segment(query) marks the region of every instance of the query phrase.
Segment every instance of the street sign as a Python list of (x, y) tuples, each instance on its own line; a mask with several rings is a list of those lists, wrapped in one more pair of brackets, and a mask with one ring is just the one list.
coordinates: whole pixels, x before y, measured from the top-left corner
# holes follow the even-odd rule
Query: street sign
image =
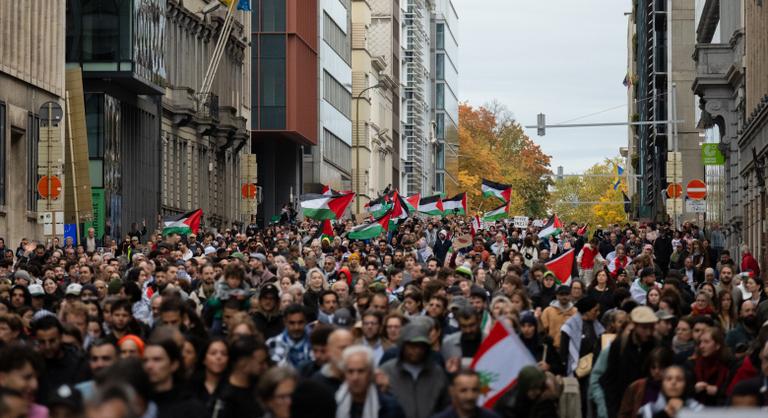
[(682, 213), (683, 203), (681, 198), (670, 198), (666, 200), (666, 208), (667, 212), (670, 217), (674, 217)]
[(706, 200), (698, 200), (686, 199), (686, 212), (691, 213), (706, 213)]
[(703, 200), (706, 196), (706, 186), (705, 182), (699, 179), (695, 179), (688, 182), (687, 187), (687, 195), (690, 199), (697, 200)]
[(55, 176), (47, 177), (49, 176), (42, 176), (38, 182), (37, 187), (40, 195), (42, 199), (49, 199), (56, 200), (60, 196), (61, 190), (61, 182), (59, 178)]
[(679, 183), (673, 183), (669, 184), (666, 190), (667, 190), (667, 194), (669, 198), (680, 198), (682, 194), (682, 185)]
[(242, 185), (241, 190), (241, 195), (243, 199), (253, 199), (256, 197), (257, 187), (255, 184), (251, 183), (247, 183)]
[(721, 153), (717, 143), (703, 143), (702, 146), (702, 161), (704, 165), (724, 165), (725, 161), (725, 156)]

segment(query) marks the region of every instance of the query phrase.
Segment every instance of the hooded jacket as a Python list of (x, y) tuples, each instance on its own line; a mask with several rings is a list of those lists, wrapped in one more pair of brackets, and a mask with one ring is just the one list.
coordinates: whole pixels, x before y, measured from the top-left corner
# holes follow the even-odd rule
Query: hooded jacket
[(554, 347), (558, 348), (560, 347), (561, 329), (564, 323), (578, 311), (572, 302), (569, 302), (566, 307), (561, 306), (558, 300), (553, 300), (542, 312), (540, 320), (544, 330), (553, 340)]
[(432, 356), (427, 355), (420, 371), (415, 379), (403, 361), (402, 354), (398, 358), (389, 360), (382, 365), (381, 370), (389, 376), (390, 390), (404, 410), (406, 418), (427, 418), (444, 409), (450, 403), (447, 391), (448, 383), (448, 378), (443, 369), (434, 361)]

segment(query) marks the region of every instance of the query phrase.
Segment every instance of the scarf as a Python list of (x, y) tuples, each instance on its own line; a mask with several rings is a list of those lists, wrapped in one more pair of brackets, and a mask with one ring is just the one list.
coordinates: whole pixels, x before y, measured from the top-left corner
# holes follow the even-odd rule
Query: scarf
[[(561, 329), (569, 338), (568, 357), (566, 365), (566, 376), (571, 376), (576, 368), (580, 358), (579, 354), (583, 331), (584, 322), (580, 313), (577, 313), (568, 319), (564, 324)], [(599, 342), (601, 336), (605, 331), (603, 325), (598, 321), (592, 321), (596, 338)]]
[(694, 348), (695, 344), (693, 340), (690, 340), (686, 342), (680, 342), (677, 337), (673, 337), (672, 344), (672, 348), (675, 354), (678, 354), (683, 352), (690, 351)]
[[(651, 418), (666, 408), (667, 404), (667, 398), (661, 392), (655, 402), (650, 402), (644, 405), (640, 410), (638, 415), (643, 418)], [(683, 409), (690, 411), (697, 412), (702, 410), (703, 406), (694, 399), (685, 399)]]
[(696, 303), (694, 302), (691, 307), (692, 312), (691, 313), (692, 316), (698, 316), (702, 315), (709, 316), (715, 313), (713, 307), (710, 305), (703, 309), (698, 308)]
[(728, 367), (721, 362), (718, 354), (707, 357), (698, 357), (695, 362), (694, 370), (696, 381), (704, 381), (708, 384), (720, 387), (725, 384), (729, 373)]
[[(349, 418), (351, 415), (351, 411), (353, 400), (347, 384), (345, 381), (339, 388), (335, 395), (335, 399), (338, 406), (336, 412), (336, 418)], [(368, 388), (364, 405), (363, 406), (362, 418), (377, 418), (379, 414), (379, 396), (375, 385), (371, 384)]]

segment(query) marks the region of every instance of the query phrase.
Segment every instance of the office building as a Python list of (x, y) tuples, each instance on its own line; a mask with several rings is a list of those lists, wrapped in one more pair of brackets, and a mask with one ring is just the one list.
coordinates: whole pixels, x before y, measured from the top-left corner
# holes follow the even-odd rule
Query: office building
[(377, 4), (391, 11), (392, 1), (371, 2), (364, 0), (353, 0), (352, 5), (352, 48), (353, 140), (352, 155), (353, 189), (358, 195), (353, 209), (354, 213), (360, 213), (368, 201), (375, 198), (388, 187), (392, 188), (394, 145), (400, 138), (394, 139), (392, 130), (395, 104), (399, 105), (399, 84), (394, 77), (391, 65), (392, 61), (392, 38), (391, 23), (374, 27), (372, 23), (373, 10), (372, 6)]
[(432, 94), (431, 117), (433, 141), (431, 141), (432, 153), (434, 160), (432, 167), (434, 171), (434, 193), (446, 193), (449, 197), (459, 193), (458, 172), (459, 141), (458, 136), (458, 57), (458, 16), (451, 0), (435, 0), (435, 6), (432, 12), (431, 23), (431, 72)]
[(53, 101), (64, 107), (65, 82), (64, 71), (65, 19), (65, 4), (57, 0), (37, 0), (32, 2), (0, 1), (0, 36), (3, 40), (0, 44), (0, 232), (0, 237), (4, 238), (6, 248), (15, 248), (22, 238), (40, 238), (43, 234), (43, 227), (37, 223), (37, 174), (40, 109), (44, 102)]
[(204, 0), (167, 0), (165, 46), (166, 79), (162, 101), (161, 150), (161, 208), (164, 215), (177, 215), (201, 207), (205, 216), (205, 226), (222, 230), (233, 223), (248, 222), (249, 216), (240, 213), (241, 200), (239, 162), (241, 153), (248, 152), (249, 134), (246, 120), (251, 117), (250, 58), (250, 36), (251, 14), (234, 9), (232, 27), (209, 91), (200, 93), (204, 76), (209, 66), (227, 14), (227, 6), (205, 9), (209, 2)]
[[(653, 220), (675, 219), (679, 222), (696, 219), (696, 214), (687, 211), (681, 200), (675, 205), (668, 204), (665, 192), (668, 183), (679, 182), (685, 185), (690, 179), (704, 179), (704, 170), (701, 161), (700, 140), (695, 118), (696, 103), (691, 88), (695, 74), (694, 63), (691, 59), (695, 43), (694, 12), (694, 0), (675, 0), (669, 1), (637, 0), (629, 23), (634, 29), (630, 42), (629, 54), (634, 54), (630, 60), (627, 77), (632, 102), (630, 120), (645, 122), (662, 122), (676, 119), (683, 121), (675, 127), (668, 123), (661, 123), (642, 125), (630, 130), (628, 156), (631, 166), (630, 173), (637, 175), (635, 186), (629, 190), (634, 191), (633, 216), (640, 219)], [(673, 169), (675, 163), (679, 168)]]
[(303, 156), (307, 155), (310, 160), (318, 142), (320, 102), (318, 76), (319, 60), (318, 3), (314, 1), (294, 0), (252, 0), (251, 24), (252, 88), (252, 149), (258, 160), (258, 182), (262, 189), (262, 200), (259, 206), (258, 220), (263, 224), (279, 214), (283, 205), (292, 203), (296, 205), (304, 183)]

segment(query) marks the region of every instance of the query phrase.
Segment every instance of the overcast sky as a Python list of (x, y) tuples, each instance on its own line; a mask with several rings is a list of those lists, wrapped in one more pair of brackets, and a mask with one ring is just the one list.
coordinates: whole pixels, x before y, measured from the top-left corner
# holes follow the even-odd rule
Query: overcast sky
[[(622, 84), (626, 71), (627, 18), (623, 13), (631, 10), (631, 0), (453, 0), (459, 16), (459, 98), (473, 105), (485, 104), (495, 99), (507, 106), (522, 125), (536, 124), (536, 115), (541, 112), (547, 114), (547, 124), (560, 123), (589, 114), (620, 106), (616, 109), (577, 122), (615, 122), (627, 120), (626, 89)], [(618, 155), (619, 147), (627, 145), (627, 129), (623, 127), (604, 127), (600, 128), (549, 129), (545, 137), (537, 137), (535, 128), (526, 131), (552, 158), (552, 171), (562, 164), (566, 173), (577, 173), (606, 158)]]

